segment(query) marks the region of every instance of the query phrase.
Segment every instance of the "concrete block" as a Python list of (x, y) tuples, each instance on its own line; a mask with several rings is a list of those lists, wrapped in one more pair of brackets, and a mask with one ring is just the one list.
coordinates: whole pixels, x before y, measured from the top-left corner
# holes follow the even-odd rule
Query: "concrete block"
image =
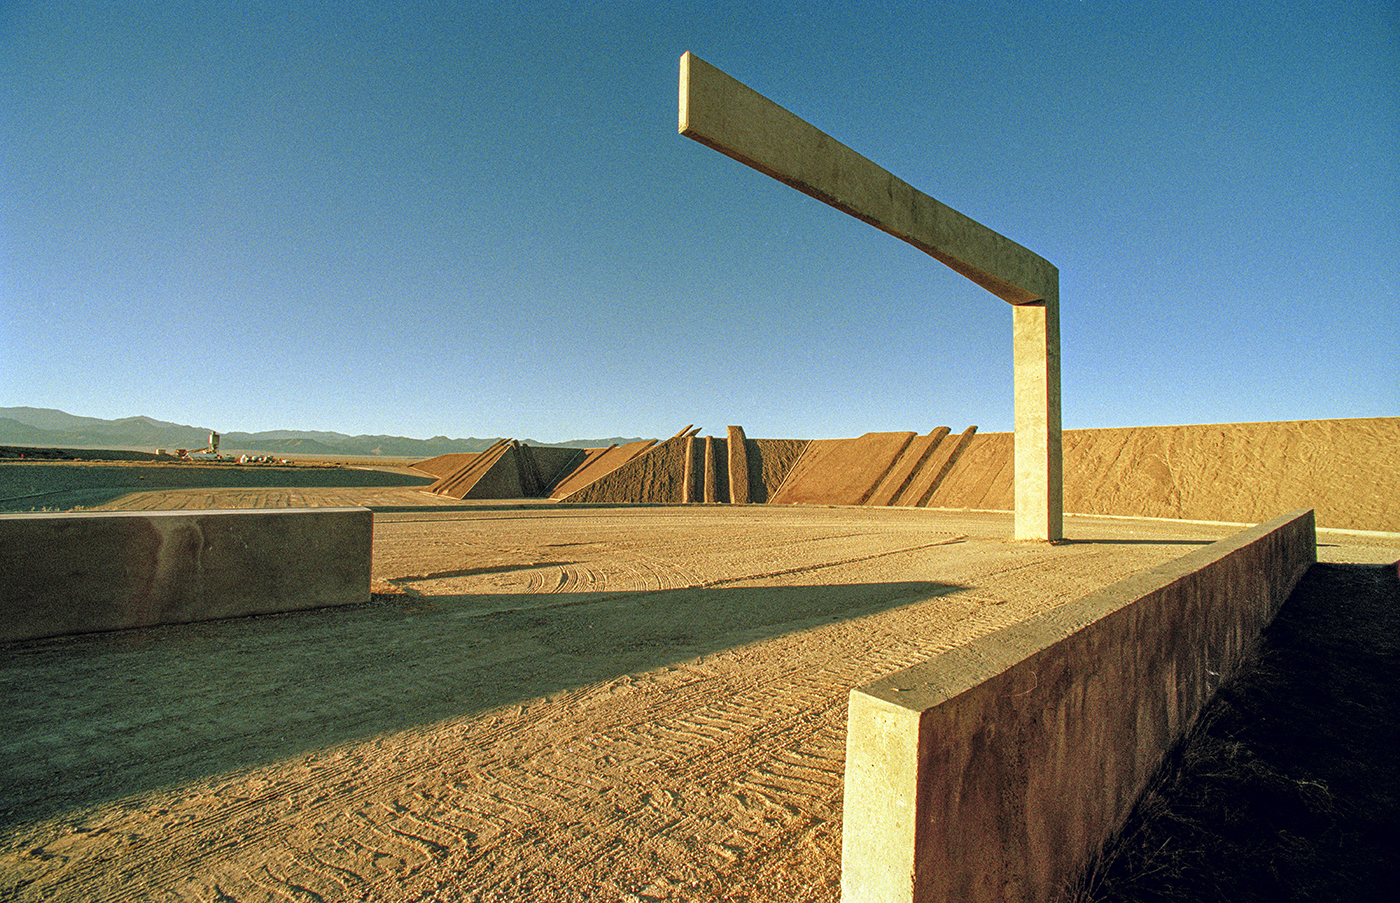
[(1055, 900), (1124, 819), (1169, 748), (1186, 732), (1220, 683), (1228, 678), (1316, 557), (1313, 512), (1301, 510), (1264, 524), (852, 691), (850, 699), (844, 802), (842, 878), (844, 903), (872, 901), (1048, 901)]
[(367, 602), (369, 597), (373, 513), (363, 508), (138, 511), (0, 515), (0, 642)]

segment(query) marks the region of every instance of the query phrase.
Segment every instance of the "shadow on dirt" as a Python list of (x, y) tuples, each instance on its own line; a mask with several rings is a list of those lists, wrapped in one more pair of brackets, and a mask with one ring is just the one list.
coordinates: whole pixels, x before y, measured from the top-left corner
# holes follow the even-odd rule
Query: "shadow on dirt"
[(771, 637), (960, 592), (961, 587), (927, 581), (826, 586), (714, 587), (643, 592), (444, 596), (384, 596), (360, 606), (52, 639), (0, 647), (0, 692), (8, 722), (0, 741), (0, 828), (129, 795), (267, 763), (345, 742), (470, 714), (684, 661)]
[(1314, 564), (1263, 636), (1256, 658), (1218, 691), (1190, 736), (1173, 751), (1116, 840), (1110, 843), (1077, 899), (1081, 903), (1191, 901), (1381, 900), (1400, 873), (1394, 854), (1400, 843), (1400, 632), (1400, 587), (1395, 566)]

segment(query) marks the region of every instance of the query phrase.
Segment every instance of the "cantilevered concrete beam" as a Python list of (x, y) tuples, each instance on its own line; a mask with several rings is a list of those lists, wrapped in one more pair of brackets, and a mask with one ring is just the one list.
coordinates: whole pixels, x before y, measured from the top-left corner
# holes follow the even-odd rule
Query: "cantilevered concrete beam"
[(679, 132), (913, 245), (1014, 306), (1013, 325), (1016, 395), (1016, 536), (1020, 539), (1056, 540), (1063, 536), (1059, 373), (1058, 270), (1038, 255), (928, 196), (761, 95), (688, 52), (680, 61)]

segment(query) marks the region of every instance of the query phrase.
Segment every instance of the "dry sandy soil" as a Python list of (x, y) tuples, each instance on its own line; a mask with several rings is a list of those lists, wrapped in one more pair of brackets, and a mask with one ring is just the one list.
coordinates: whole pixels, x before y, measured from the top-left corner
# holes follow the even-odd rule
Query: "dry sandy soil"
[[(67, 510), (78, 508), (126, 507), (118, 501), (134, 493), (133, 506), (151, 508), (332, 506), (377, 501), (376, 494), (364, 492), (372, 488), (385, 490), (392, 498), (394, 489), (409, 489), (404, 498), (418, 505), (433, 503), (433, 496), (413, 490), (431, 484), (434, 477), (406, 466), (352, 467), (308, 464), (299, 466), (241, 466), (217, 463), (166, 463), (26, 461), (0, 460), (0, 511)], [(329, 491), (344, 488), (345, 494)]]
[[(1230, 532), (1220, 525), (1071, 518), (1072, 541), (1056, 546), (1010, 542), (1010, 516), (880, 508), (691, 507), (614, 509), (445, 505), (430, 496), (414, 511), (407, 488), (295, 490), (303, 504), (391, 498), (375, 515), (374, 603), (345, 608), (0, 646), (0, 691), (8, 724), (0, 743), (0, 897), (19, 900), (837, 900), (838, 894), (846, 694), (853, 687), (1196, 548)], [(1381, 563), (1400, 557), (1397, 539), (1324, 536), (1324, 560)], [(216, 491), (187, 487), (182, 500), (231, 505)], [(117, 496), (112, 505), (144, 508), (157, 494)]]

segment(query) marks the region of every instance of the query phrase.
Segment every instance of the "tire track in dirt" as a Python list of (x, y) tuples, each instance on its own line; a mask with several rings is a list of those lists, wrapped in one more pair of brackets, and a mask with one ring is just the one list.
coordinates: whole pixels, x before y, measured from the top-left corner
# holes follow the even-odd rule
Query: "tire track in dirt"
[[(682, 636), (697, 623), (723, 622), (742, 637), (748, 610), (733, 590), (745, 581), (798, 590), (816, 601), (778, 635), (729, 645), (690, 660), (611, 678), (535, 700), (319, 751), (301, 760), (260, 767), (111, 803), (6, 837), (0, 869), (23, 851), (58, 847), (76, 826), (111, 829), (113, 837), (65, 853), (69, 861), (45, 870), (38, 861), (23, 898), (144, 899), (161, 894), (200, 899), (439, 899), (574, 899), (642, 894), (702, 898), (835, 899), (847, 692), (851, 687), (1015, 621), (1043, 602), (1018, 594), (1005, 599), (983, 588), (979, 574), (1034, 574), (1037, 586), (1055, 579), (1054, 559), (1094, 560), (1091, 548), (962, 550), (953, 594), (933, 582), (880, 583), (888, 573), (907, 581), (943, 542), (906, 541), (871, 552), (831, 556), (809, 531), (777, 531), (764, 543), (711, 543), (719, 560), (688, 568), (629, 538), (584, 564), (532, 569), (526, 576), (578, 588), (541, 603), (584, 613), (600, 601), (584, 592), (611, 586), (605, 607), (642, 614), (657, 607), (658, 594), (706, 571), (715, 585), (668, 609), (657, 636)], [(794, 575), (827, 575), (821, 567), (838, 567), (828, 579), (860, 585), (864, 609), (831, 585), (791, 586)], [(517, 555), (529, 545), (508, 537), (486, 547), (491, 555)], [(828, 557), (825, 563), (790, 552), (803, 544)], [(468, 532), (443, 545), (459, 561)], [(564, 634), (574, 632), (580, 616), (570, 613), (558, 621)], [(158, 863), (157, 868), (113, 869), (131, 861)], [(539, 561), (574, 556), (551, 549)]]

